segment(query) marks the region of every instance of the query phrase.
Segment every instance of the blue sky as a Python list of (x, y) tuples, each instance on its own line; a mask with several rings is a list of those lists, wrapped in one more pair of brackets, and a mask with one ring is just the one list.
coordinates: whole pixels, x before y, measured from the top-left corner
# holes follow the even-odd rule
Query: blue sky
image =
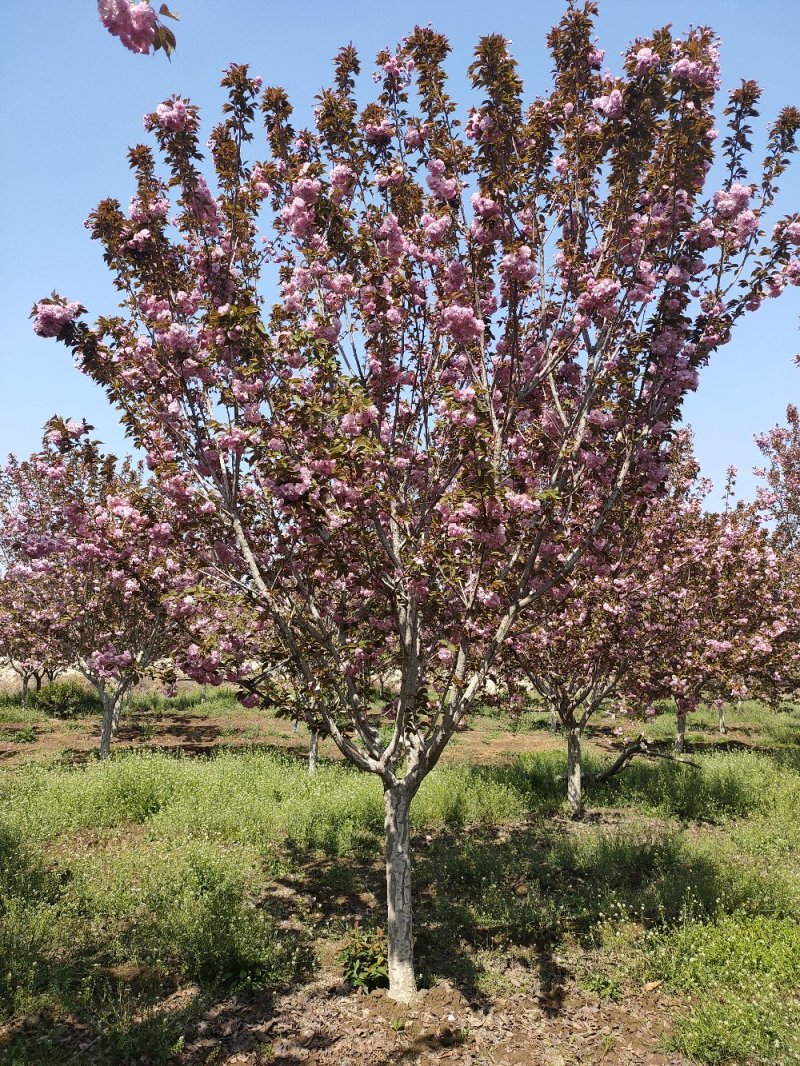
[[(44, 421), (55, 412), (88, 419), (111, 450), (126, 451), (125, 437), (99, 389), (73, 369), (66, 349), (33, 336), (27, 316), (34, 301), (54, 289), (88, 306), (92, 315), (112, 311), (116, 298), (99, 251), (82, 224), (99, 199), (112, 195), (125, 204), (132, 193), (125, 149), (145, 138), (141, 116), (175, 91), (201, 105), (207, 130), (219, 115), (221, 69), (231, 61), (246, 62), (269, 83), (284, 85), (301, 117), (308, 113), (315, 94), (329, 81), (332, 57), (341, 45), (352, 40), (361, 54), (367, 79), (375, 52), (406, 34), (416, 23), (431, 23), (451, 38), (455, 97), (465, 99), (461, 80), (478, 37), (492, 31), (510, 37), (530, 97), (547, 90), (550, 66), (544, 35), (564, 10), (562, 0), (472, 2), (465, 0), (326, 2), (302, 0), (281, 4), (265, 0), (172, 0), (182, 20), (175, 27), (179, 46), (170, 64), (162, 53), (147, 58), (129, 53), (99, 24), (94, 0), (32, 0), (0, 4), (0, 100), (0, 141), (4, 149), (0, 180), (5, 236), (0, 299), (4, 331), (0, 362), (0, 455), (31, 452), (37, 445)], [(739, 492), (746, 496), (753, 492), (752, 468), (759, 458), (751, 437), (782, 419), (787, 402), (800, 400), (800, 370), (792, 362), (799, 350), (800, 290), (795, 288), (750, 319), (703, 373), (698, 392), (685, 405), (704, 472), (720, 487), (729, 463), (740, 467)], [(669, 21), (678, 32), (698, 23), (712, 25), (722, 37), (723, 88), (734, 86), (742, 76), (755, 78), (764, 88), (762, 115), (767, 121), (786, 103), (800, 104), (797, 45), (800, 35), (800, 0), (772, 0), (759, 4), (737, 0), (601, 0), (598, 36), (609, 66), (618, 70), (618, 54), (629, 40)], [(800, 209), (800, 158), (783, 184), (782, 209)]]

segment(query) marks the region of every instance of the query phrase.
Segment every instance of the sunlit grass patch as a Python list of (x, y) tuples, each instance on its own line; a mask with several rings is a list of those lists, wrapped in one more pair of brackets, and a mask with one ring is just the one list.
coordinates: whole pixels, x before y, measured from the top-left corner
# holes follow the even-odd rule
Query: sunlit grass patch
[(652, 938), (649, 962), (652, 974), (664, 979), (669, 985), (688, 994), (691, 1006), (687, 1014), (677, 1019), (672, 1044), (697, 1061), (708, 1063), (756, 1063), (768, 1066), (800, 1062), (800, 927), (795, 920), (736, 914), (722, 916), (715, 922), (702, 922), (689, 918), (672, 930)]

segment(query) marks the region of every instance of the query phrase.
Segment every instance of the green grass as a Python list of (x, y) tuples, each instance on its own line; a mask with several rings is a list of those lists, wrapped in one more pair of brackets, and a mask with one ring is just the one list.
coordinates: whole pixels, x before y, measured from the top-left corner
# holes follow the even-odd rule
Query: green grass
[(41, 712), (29, 705), (23, 706), (21, 695), (17, 693), (0, 692), (0, 723), (18, 723), (42, 721), (44, 717)]
[[(313, 966), (313, 942), (323, 936), (344, 936), (355, 918), (383, 920), (380, 904), (370, 915), (364, 889), (380, 899), (383, 804), (379, 781), (324, 759), (313, 779), (300, 759), (255, 748), (220, 751), (208, 759), (129, 751), (80, 766), (28, 763), (0, 774), (0, 1009), (4, 1018), (39, 1017), (31, 1036), (22, 1028), (4, 1053), (13, 1066), (59, 1062), (70, 1026), (78, 1019), (94, 1041), (89, 1062), (167, 1061), (194, 1016), (235, 988), (268, 996), (302, 979)], [(524, 960), (532, 973), (543, 972), (555, 950), (573, 960), (575, 980), (605, 1000), (624, 998), (645, 980), (661, 980), (679, 999), (671, 1041), (696, 1063), (798, 1063), (800, 960), (800, 772), (796, 760), (797, 712), (777, 713), (745, 705), (741, 716), (758, 751), (694, 752), (699, 768), (639, 760), (606, 785), (587, 785), (587, 806), (602, 817), (575, 827), (564, 816), (564, 754), (559, 750), (513, 758), (499, 766), (440, 766), (426, 780), (412, 807), (418, 964), (425, 980), (448, 976), (470, 994), (489, 995), (504, 988), (500, 957)], [(174, 1012), (160, 1006), (175, 988), (195, 990)], [(288, 901), (273, 892), (277, 879), (295, 888)], [(160, 710), (137, 701), (135, 714), (143, 721)], [(603, 760), (588, 743), (586, 769), (599, 768)], [(669, 712), (652, 725), (669, 735)]]
[(674, 929), (651, 937), (649, 971), (692, 998), (689, 1012), (678, 1020), (672, 1042), (673, 1046), (695, 1060), (710, 1063), (748, 1062), (768, 1065), (800, 1062), (800, 927), (794, 919), (734, 914), (707, 923), (690, 916)]
[(0, 743), (23, 744), (30, 743), (34, 743), (36, 739), (36, 731), (31, 727), (23, 727), (18, 729), (0, 729)]

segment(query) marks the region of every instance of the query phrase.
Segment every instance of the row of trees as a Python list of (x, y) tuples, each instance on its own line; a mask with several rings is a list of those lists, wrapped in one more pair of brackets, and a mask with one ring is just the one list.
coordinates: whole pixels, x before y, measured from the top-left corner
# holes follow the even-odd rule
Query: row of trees
[[(582, 813), (580, 742), (588, 723), (599, 711), (614, 708), (622, 722), (655, 714), (654, 701), (672, 697), (679, 708), (675, 752), (683, 752), (686, 715), (704, 698), (720, 706), (720, 731), (724, 731), (725, 702), (754, 694), (775, 703), (797, 691), (800, 650), (794, 540), (788, 536), (785, 516), (769, 535), (762, 518), (793, 506), (784, 483), (798, 442), (772, 456), (787, 431), (778, 429), (759, 440), (772, 459), (758, 505), (731, 504), (719, 515), (702, 508), (711, 486), (701, 478), (686, 430), (673, 441), (666, 495), (656, 497), (633, 522), (598, 537), (571, 577), (504, 648), (493, 666), (504, 707), (511, 718), (538, 696), (568, 740), (568, 802), (575, 817)], [(270, 649), (253, 613), (225, 618), (233, 603), (223, 589), (214, 588), (215, 638), (203, 649), (196, 643), (196, 555), (174, 542), (157, 481), (144, 481), (141, 467), (104, 455), (84, 424), (52, 419), (41, 452), (20, 463), (12, 456), (0, 477), (0, 523), (2, 658), (21, 678), (24, 698), (32, 680), (38, 688), (70, 666), (77, 668), (99, 693), (104, 709), (100, 756), (107, 757), (126, 694), (148, 672), (172, 683), (178, 668), (204, 683), (235, 682), (245, 706), (268, 705), (279, 714), (306, 721), (312, 733), (311, 768), (325, 717), (306, 703), (302, 683), (276, 640)], [(624, 748), (612, 769), (618, 773), (643, 748), (641, 736)], [(398, 698), (390, 679), (370, 679), (383, 700)], [(211, 606), (206, 583), (202, 611)]]
[[(185, 634), (187, 667), (204, 680), (234, 679), (249, 702), (275, 702), (279, 677), (290, 677), (297, 709), (329, 734), (346, 759), (380, 779), (384, 788), (390, 992), (400, 1000), (414, 993), (408, 812), (419, 785), (479, 701), (489, 675), (527, 676), (551, 697), (570, 734), (572, 796), (576, 796), (577, 739), (586, 710), (613, 690), (641, 703), (655, 690), (673, 693), (686, 713), (704, 690), (739, 692), (790, 628), (780, 608), (782, 568), (750, 508), (707, 517), (674, 441), (683, 399), (712, 353), (728, 341), (737, 321), (800, 280), (800, 217), (774, 213), (779, 181), (794, 150), (800, 112), (786, 107), (770, 128), (765, 159), (753, 168), (750, 145), (760, 90), (750, 81), (730, 93), (720, 154), (714, 170), (714, 109), (719, 80), (717, 39), (704, 26), (676, 38), (667, 27), (629, 46), (619, 75), (603, 72), (590, 3), (571, 6), (549, 38), (555, 74), (548, 94), (527, 104), (507, 40), (496, 34), (480, 40), (469, 73), (477, 98), (462, 124), (447, 86), (448, 41), (428, 27), (378, 55), (378, 94), (365, 108), (355, 96), (360, 62), (351, 45), (338, 53), (332, 86), (318, 96), (312, 129), (295, 129), (287, 95), (234, 65), (222, 80), (229, 100), (210, 138), (210, 166), (203, 160), (197, 108), (175, 96), (146, 118), (164, 164), (143, 144), (129, 152), (137, 188), (128, 212), (114, 199), (102, 201), (89, 220), (121, 295), (119, 312), (87, 325), (80, 305), (55, 296), (36, 305), (36, 330), (70, 345), (78, 366), (105, 389), (151, 471), (159, 522), (130, 500), (107, 523), (144, 540), (119, 569)], [(748, 567), (772, 583), (760, 617), (737, 591), (736, 571)], [(583, 657), (583, 689), (568, 678), (562, 658), (584, 633), (609, 653)], [(375, 678), (393, 679), (389, 703), (374, 704)], [(263, 150), (250, 159), (258, 113), (264, 128)], [(711, 634), (692, 612), (713, 604)]]

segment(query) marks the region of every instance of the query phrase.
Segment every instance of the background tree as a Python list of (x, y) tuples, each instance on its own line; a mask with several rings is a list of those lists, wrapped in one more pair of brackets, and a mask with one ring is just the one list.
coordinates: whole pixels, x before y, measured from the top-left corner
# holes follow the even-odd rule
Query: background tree
[(744, 698), (755, 679), (764, 675), (777, 648), (786, 640), (793, 606), (787, 603), (779, 578), (779, 562), (757, 507), (740, 503), (721, 513), (703, 512), (700, 497), (683, 513), (675, 554), (665, 561), (661, 594), (647, 600), (647, 626), (650, 632), (652, 652), (636, 661), (636, 669), (626, 676), (625, 686), (640, 707), (660, 697), (674, 697), (677, 707), (676, 754), (684, 751), (686, 719), (705, 697), (715, 703)]
[(98, 443), (84, 438), (89, 426), (56, 418), (49, 423), (42, 451), (21, 463), (12, 456), (0, 475), (0, 539), (13, 549), (13, 560), (5, 575), (16, 587), (14, 610), (18, 624), (46, 635), (55, 661), (78, 669), (97, 691), (104, 707), (99, 756), (106, 758), (118, 725), (124, 698), (146, 671), (175, 652), (176, 631), (158, 597), (147, 594), (142, 580), (146, 575), (154, 582), (161, 567), (161, 543), (169, 534), (169, 525), (160, 519), (156, 491), (142, 482), (141, 470), (129, 460), (117, 465), (115, 457), (101, 454)]
[[(494, 34), (479, 41), (469, 75), (479, 98), (461, 125), (446, 85), (447, 40), (430, 29), (417, 29), (394, 51), (378, 55), (378, 97), (360, 110), (354, 92), (360, 63), (352, 46), (337, 57), (333, 86), (318, 97), (313, 129), (294, 129), (286, 94), (232, 66), (223, 78), (229, 101), (210, 139), (215, 188), (202, 171), (197, 109), (176, 96), (147, 117), (167, 168), (161, 172), (147, 146), (130, 150), (138, 188), (128, 215), (114, 199), (102, 202), (90, 220), (121, 294), (120, 314), (79, 325), (79, 308), (58, 298), (36, 305), (36, 326), (72, 346), (82, 369), (105, 387), (174, 505), (180, 536), (197, 536), (235, 597), (259, 607), (303, 683), (307, 700), (345, 757), (383, 782), (385, 801), (390, 993), (407, 1000), (414, 991), (408, 813), (414, 794), (471, 708), (520, 621), (571, 573), (622, 498), (634, 509), (662, 485), (667, 435), (709, 354), (727, 341), (735, 322), (790, 279), (790, 247), (783, 235), (761, 243), (763, 224), (800, 123), (798, 112), (787, 108), (772, 127), (764, 169), (747, 185), (748, 127), (760, 90), (749, 82), (731, 94), (722, 186), (707, 192), (718, 72), (717, 39), (704, 27), (677, 39), (666, 29), (629, 47), (621, 76), (605, 75), (593, 35), (594, 3), (570, 8), (549, 38), (556, 72), (550, 93), (527, 104), (506, 40)], [(371, 701), (375, 678), (392, 672), (398, 680), (389, 723)], [(247, 159), (257, 108), (266, 130), (265, 157)]]
[(14, 571), (14, 553), (8, 551), (9, 545), (0, 537), (0, 553), (2, 557), (0, 583), (0, 662), (8, 666), (19, 678), (21, 683), (23, 704), (27, 704), (30, 687), (32, 682), (37, 693), (44, 681), (51, 681), (66, 669), (68, 665), (60, 659), (60, 647), (52, 639), (48, 626), (40, 624), (40, 620), (32, 610), (27, 588), (27, 581)]

